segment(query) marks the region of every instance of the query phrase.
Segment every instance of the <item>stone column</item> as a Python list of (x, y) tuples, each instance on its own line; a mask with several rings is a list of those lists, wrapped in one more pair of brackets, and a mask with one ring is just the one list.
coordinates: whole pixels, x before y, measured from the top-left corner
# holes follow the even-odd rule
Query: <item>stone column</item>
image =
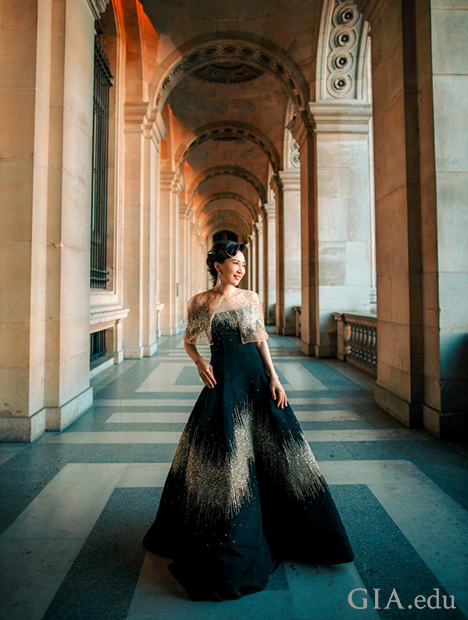
[[(0, 438), (2, 442), (33, 442), (46, 428), (47, 403), (44, 391), (46, 376), (45, 366), (47, 263), (47, 197), (50, 128), (51, 57), (58, 57), (63, 66), (65, 51), (62, 45), (57, 51), (53, 50), (51, 32), (52, 22), (50, 8), (44, 3), (19, 0), (15, 10), (2, 15), (2, 35), (8, 44), (1, 50), (0, 69), (4, 76), (9, 75), (9, 86), (4, 82), (2, 90), (2, 115), (8, 122), (2, 121), (2, 160), (0, 164), (0, 218), (0, 286), (1, 290), (0, 319), (1, 359), (0, 366)], [(85, 143), (86, 157), (90, 148), (88, 135), (92, 104), (87, 96)], [(62, 253), (62, 238), (50, 240), (56, 256), (54, 271), (57, 271)], [(56, 130), (59, 137), (64, 126), (60, 118), (63, 113), (63, 83), (57, 104), (59, 120)], [(87, 89), (89, 60), (79, 76)], [(57, 154), (55, 175), (60, 175), (61, 156)], [(89, 185), (90, 173), (88, 168), (84, 184)], [(64, 34), (63, 18), (59, 33)], [(63, 14), (65, 7), (58, 3)], [(58, 180), (53, 184), (59, 188), (60, 184)]]
[(257, 239), (257, 290), (261, 297), (263, 302), (264, 298), (264, 271), (265, 267), (264, 258), (263, 217), (262, 219), (255, 223)]
[(179, 322), (181, 322), (185, 317), (189, 291), (190, 267), (190, 244), (191, 240), (190, 229), (190, 222), (192, 209), (187, 205), (180, 205), (179, 222), (179, 286), (178, 309)]
[(200, 292), (198, 289), (198, 261), (197, 257), (198, 245), (198, 225), (192, 222), (191, 225), (191, 253), (190, 276), (191, 288), (189, 298), (198, 292)]
[[(146, 333), (151, 342), (147, 342), (147, 352), (152, 355), (156, 349), (156, 341), (155, 324), (150, 325), (149, 309), (151, 282), (156, 286), (155, 271), (151, 264), (150, 255), (155, 255), (155, 235), (151, 229), (151, 221), (154, 217), (149, 190), (151, 163), (150, 138), (145, 138), (142, 124), (147, 108), (147, 103), (134, 104), (128, 102), (125, 107), (125, 198), (123, 236), (123, 279), (124, 301), (130, 312), (123, 326), (123, 338), (124, 358), (139, 359), (144, 356), (143, 334), (145, 313), (147, 318)], [(145, 272), (150, 281), (145, 283)], [(144, 297), (146, 287), (146, 304)]]
[(249, 288), (254, 291), (257, 290), (257, 251), (256, 234), (255, 230), (249, 235), (250, 243), (250, 269), (249, 273), (250, 275)]
[(316, 171), (315, 146), (313, 127), (308, 111), (304, 110), (296, 119), (292, 132), (300, 150), (300, 163), (301, 219), (301, 285), (302, 289), (301, 302), (301, 340), (300, 345), (301, 351), (307, 355), (315, 355), (319, 337), (318, 318), (318, 283), (317, 200), (315, 178)]
[(26, 2), (19, 0), (12, 9), (2, 11), (2, 33), (5, 43), (0, 61), (2, 73), (9, 76), (2, 88), (2, 117), (9, 120), (2, 124), (2, 162), (0, 166), (2, 213), (0, 254), (2, 302), (0, 312), (1, 359), (0, 364), (0, 432), (2, 441), (29, 442), (38, 438), (44, 430), (62, 430), (92, 405), (92, 389), (89, 384), (90, 240), (90, 215), (93, 100), (94, 15), (89, 4), (76, 0), (49, 2)]
[[(457, 374), (462, 368), (454, 342), (449, 319), (447, 335), (450, 343), (448, 359), (442, 360), (439, 336), (445, 320), (438, 293), (451, 281), (459, 254), (457, 217), (443, 208), (448, 204), (457, 205), (456, 195), (450, 189), (444, 206), (437, 204), (437, 192), (443, 192), (436, 179), (436, 162), (451, 162), (458, 168), (457, 137), (463, 134), (458, 123), (464, 118), (459, 97), (445, 98), (441, 110), (437, 108), (433, 90), (432, 41), (440, 41), (431, 31), (432, 25), (445, 19), (439, 11), (430, 15), (430, 2), (387, 3), (377, 0), (369, 7), (358, 0), (358, 4), (371, 24), (373, 85), (376, 231), (378, 374), (374, 393), (375, 403), (409, 427), (425, 426), (432, 432), (443, 436), (445, 411), (449, 428), (455, 419), (441, 403), (451, 372), (446, 373), (450, 366)], [(439, 208), (443, 216), (440, 223), (453, 222), (445, 230), (449, 232), (445, 268), (451, 272), (440, 287), (439, 270), (438, 235), (441, 230), (437, 221)], [(451, 305), (461, 299), (462, 288), (454, 287), (445, 316), (458, 320), (459, 314)], [(449, 28), (450, 36), (442, 35), (444, 42), (437, 45), (437, 58), (452, 40), (452, 29), (460, 16), (448, 11), (453, 22)], [(441, 119), (439, 140), (435, 140), (433, 129), (435, 118)], [(453, 383), (456, 403), (462, 382), (458, 380)], [(453, 90), (452, 77), (443, 75), (440, 84), (448, 83)], [(445, 179), (452, 183), (455, 176), (451, 172)], [(445, 157), (440, 158), (444, 150), (437, 152), (439, 143), (445, 150)], [(460, 344), (464, 337), (460, 332)]]
[(332, 357), (337, 353), (330, 343), (330, 333), (336, 330), (332, 316), (333, 312), (370, 312), (372, 234), (370, 228), (371, 197), (370, 193), (371, 175), (369, 156), (369, 123), (372, 111), (371, 104), (355, 102), (343, 102), (329, 100), (308, 104), (316, 134), (315, 141), (318, 259), (318, 331), (314, 355), (320, 357)]
[(295, 335), (295, 313), (293, 307), (301, 305), (301, 198), (300, 171), (295, 169), (289, 169), (278, 173), (278, 180), (276, 184), (275, 196), (277, 201), (277, 254), (277, 260), (279, 277), (277, 281), (276, 332), (283, 335)]
[(150, 358), (157, 350), (157, 340), (159, 336), (158, 315), (158, 307), (160, 302), (157, 296), (157, 250), (158, 229), (157, 212), (157, 190), (159, 143), (163, 136), (157, 123), (145, 118), (143, 123), (144, 133), (144, 142), (143, 197), (143, 331), (143, 355)]
[(265, 257), (265, 281), (264, 283), (265, 319), (266, 324), (275, 325), (275, 313), (277, 284), (276, 279), (277, 270), (276, 259), (276, 205), (273, 203), (264, 204), (266, 215), (263, 221), (264, 225)]
[(160, 300), (165, 305), (160, 314), (160, 325), (162, 335), (173, 335), (177, 333), (178, 323), (177, 294), (178, 250), (179, 209), (178, 182), (174, 180), (174, 172), (160, 172), (159, 199), (159, 238), (158, 267), (160, 294)]
[(211, 283), (208, 282), (208, 274), (206, 262), (207, 248), (207, 242), (204, 236), (199, 233), (197, 238), (198, 244), (198, 292), (204, 291), (211, 287)]
[[(468, 321), (468, 216), (467, 200), (468, 188), (468, 70), (466, 44), (459, 45), (467, 33), (468, 15), (466, 4), (462, 2), (432, 2), (415, 3), (416, 55), (422, 59), (417, 71), (420, 127), (422, 227), (423, 283), (424, 383), (423, 426), (437, 437), (458, 439), (468, 434), (468, 354), (467, 343)], [(404, 16), (403, 26), (409, 18)]]

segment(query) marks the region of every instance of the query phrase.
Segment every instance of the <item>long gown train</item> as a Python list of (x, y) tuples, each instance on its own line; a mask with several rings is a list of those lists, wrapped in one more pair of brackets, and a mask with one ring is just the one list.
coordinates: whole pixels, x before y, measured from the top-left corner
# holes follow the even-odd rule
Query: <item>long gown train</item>
[(217, 383), (214, 388), (203, 387), (181, 436), (165, 483), (156, 517), (142, 541), (146, 549), (160, 556), (173, 559), (168, 567), (192, 600), (230, 600), (265, 589), (271, 573), (286, 559), (306, 561), (319, 564), (339, 564), (353, 561), (354, 553), (327, 484), (291, 407), (278, 408), (270, 393), (269, 377), (254, 343), (242, 344), (237, 327), (235, 311), (230, 310), (214, 314), (212, 326), (214, 343), (211, 347), (211, 362)]

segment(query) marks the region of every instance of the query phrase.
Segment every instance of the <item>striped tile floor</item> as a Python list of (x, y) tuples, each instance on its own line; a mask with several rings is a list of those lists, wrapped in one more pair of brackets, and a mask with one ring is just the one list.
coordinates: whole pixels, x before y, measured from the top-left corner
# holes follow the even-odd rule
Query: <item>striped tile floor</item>
[[(146, 553), (140, 542), (155, 516), (161, 492), (181, 432), (203, 384), (183, 349), (182, 336), (162, 338), (158, 353), (150, 359), (128, 360), (93, 379), (94, 407), (62, 433), (48, 433), (33, 444), (0, 444), (0, 484), (2, 501), (0, 513), (0, 618), (7, 620), (129, 620), (235, 619), (242, 613), (249, 619), (324, 620), (391, 618), (468, 618), (468, 462), (464, 448), (455, 444), (437, 440), (424, 431), (408, 429), (373, 405), (373, 379), (337, 360), (319, 360), (300, 355), (296, 339), (276, 336), (270, 331), (270, 347), (275, 366), (306, 437), (329, 484), (357, 557), (352, 564), (323, 567), (287, 561), (273, 574), (265, 591), (223, 603), (191, 602), (166, 568), (169, 561)], [(209, 359), (209, 349), (201, 347), (202, 352)]]

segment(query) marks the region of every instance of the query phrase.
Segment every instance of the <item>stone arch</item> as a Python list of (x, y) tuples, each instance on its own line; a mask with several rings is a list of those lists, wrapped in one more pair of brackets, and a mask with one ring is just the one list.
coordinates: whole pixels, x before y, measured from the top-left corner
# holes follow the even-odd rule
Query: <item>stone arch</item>
[(179, 166), (182, 166), (190, 151), (206, 141), (214, 138), (225, 139), (230, 139), (243, 138), (258, 146), (265, 154), (275, 173), (281, 166), (280, 156), (274, 144), (268, 136), (256, 128), (248, 124), (234, 121), (228, 121), (221, 123), (213, 123), (204, 126), (197, 130), (194, 135), (188, 135), (186, 139), (182, 142), (176, 154), (176, 161), (179, 161)]
[[(252, 226), (243, 216), (238, 213), (231, 211), (229, 214), (232, 221), (238, 220), (236, 227), (238, 231), (241, 231), (242, 235), (248, 236), (252, 231)], [(202, 231), (206, 231), (207, 235), (211, 233), (216, 230), (216, 224), (212, 224), (214, 220), (219, 219), (221, 213), (216, 213), (218, 214), (213, 214), (204, 221), (200, 223), (200, 227)], [(222, 229), (226, 227), (225, 223), (219, 224), (218, 229)]]
[(365, 86), (366, 58), (369, 52), (369, 25), (352, 0), (324, 0), (320, 27), (316, 69), (316, 85), (315, 92), (317, 101), (331, 99), (353, 99), (361, 101), (367, 101), (367, 90)]
[(239, 216), (248, 224), (249, 230), (252, 230), (254, 220), (251, 213), (243, 203), (237, 202), (231, 202), (227, 204), (220, 204), (212, 201), (204, 210), (199, 213), (198, 219), (201, 223), (215, 216), (224, 217)]
[[(289, 100), (286, 112), (283, 142), (283, 170), (298, 168), (300, 167), (300, 148), (298, 143), (292, 134), (291, 128), (295, 120), (295, 111), (291, 102)], [(271, 178), (271, 174), (275, 174), (277, 171), (272, 170), (268, 177)]]
[(202, 182), (217, 176), (226, 175), (235, 176), (244, 180), (252, 186), (258, 194), (261, 202), (264, 203), (266, 202), (265, 198), (266, 194), (265, 187), (258, 177), (246, 169), (241, 167), (230, 165), (220, 165), (206, 170), (195, 178), (191, 184), (188, 191), (188, 196), (190, 196), (190, 201), (192, 202), (195, 193)]
[(185, 76), (214, 62), (227, 61), (236, 61), (272, 74), (285, 88), (296, 108), (304, 108), (308, 102), (310, 97), (309, 85), (300, 68), (291, 57), (272, 42), (243, 32), (221, 32), (209, 34), (193, 39), (171, 54), (161, 63), (161, 67), (154, 75), (151, 81), (151, 85), (154, 90), (152, 105), (153, 110), (162, 110), (170, 92)]
[(214, 202), (220, 200), (226, 199), (236, 201), (241, 203), (246, 206), (252, 215), (254, 219), (257, 217), (258, 213), (257, 211), (250, 201), (236, 192), (218, 192), (218, 193), (210, 195), (203, 204), (203, 206), (199, 209), (199, 213), (201, 213), (205, 207)]

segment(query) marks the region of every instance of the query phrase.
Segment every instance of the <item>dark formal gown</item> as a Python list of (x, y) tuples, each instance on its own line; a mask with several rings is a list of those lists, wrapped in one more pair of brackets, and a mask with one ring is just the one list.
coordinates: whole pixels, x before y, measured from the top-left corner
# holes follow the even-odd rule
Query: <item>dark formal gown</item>
[(290, 405), (279, 409), (269, 390), (270, 379), (254, 342), (243, 343), (239, 331), (239, 309), (213, 313), (211, 325), (212, 335), (211, 362), (217, 383), (214, 388), (204, 387), (197, 400), (180, 438), (164, 487), (155, 520), (144, 537), (143, 544), (148, 551), (173, 560), (167, 567), (193, 601), (220, 601), (238, 598), (265, 589), (272, 572), (286, 559), (322, 564), (339, 564), (353, 561), (354, 553), (327, 484)]

